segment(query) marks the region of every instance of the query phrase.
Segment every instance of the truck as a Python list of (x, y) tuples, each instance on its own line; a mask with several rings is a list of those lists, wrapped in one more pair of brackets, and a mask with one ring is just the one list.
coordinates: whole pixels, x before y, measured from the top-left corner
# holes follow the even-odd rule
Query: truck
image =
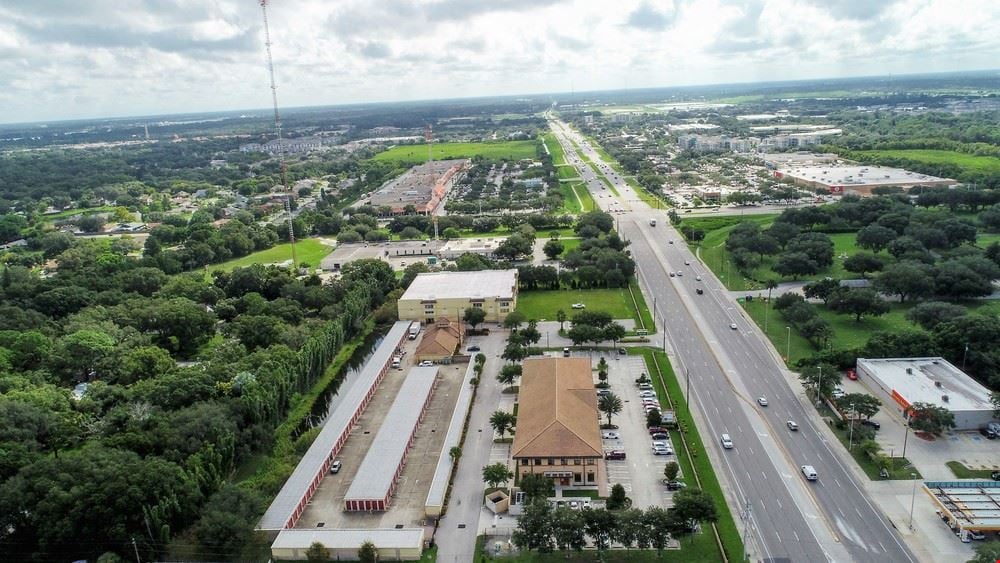
[(420, 331), (420, 324), (416, 322), (412, 322), (409, 328), (408, 337), (411, 340), (415, 340)]
[(657, 222), (656, 219), (650, 219), (649, 223), (651, 227), (655, 227)]

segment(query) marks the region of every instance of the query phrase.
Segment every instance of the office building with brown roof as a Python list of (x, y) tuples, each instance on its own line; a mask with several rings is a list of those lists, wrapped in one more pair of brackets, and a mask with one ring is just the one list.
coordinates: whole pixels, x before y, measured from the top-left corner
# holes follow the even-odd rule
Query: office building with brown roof
[(586, 358), (542, 358), (525, 360), (520, 384), (518, 418), (512, 450), (512, 455), (518, 476), (529, 474), (541, 474), (552, 478), (557, 486), (598, 487), (602, 497), (607, 494), (607, 478), (599, 422), (599, 415), (590, 359)]

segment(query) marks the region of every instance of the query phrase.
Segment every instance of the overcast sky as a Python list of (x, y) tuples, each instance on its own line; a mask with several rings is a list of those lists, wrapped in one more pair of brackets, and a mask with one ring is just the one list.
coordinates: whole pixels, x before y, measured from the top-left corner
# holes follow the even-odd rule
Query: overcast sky
[[(1000, 2), (993, 0), (731, 0), (271, 0), (268, 11), (281, 105), (285, 107), (345, 103), (664, 86), (985, 69), (996, 68), (1000, 55)], [(269, 107), (270, 103), (261, 14), (257, 0), (16, 0), (0, 3), (0, 122), (136, 115)]]

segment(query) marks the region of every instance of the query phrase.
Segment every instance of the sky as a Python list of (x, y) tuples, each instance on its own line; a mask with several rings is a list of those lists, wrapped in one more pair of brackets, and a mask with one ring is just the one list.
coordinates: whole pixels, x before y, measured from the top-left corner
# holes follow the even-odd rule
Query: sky
[[(986, 0), (269, 0), (268, 14), (280, 103), (283, 107), (724, 83), (995, 69), (1000, 57), (1000, 1)], [(261, 14), (258, 0), (19, 0), (0, 3), (0, 123), (265, 108), (271, 103)]]

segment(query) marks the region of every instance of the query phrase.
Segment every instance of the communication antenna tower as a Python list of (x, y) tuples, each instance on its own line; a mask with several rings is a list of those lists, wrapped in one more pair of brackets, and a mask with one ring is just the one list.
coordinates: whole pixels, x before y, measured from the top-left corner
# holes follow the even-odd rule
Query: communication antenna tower
[(277, 146), (277, 154), (279, 162), (282, 189), (286, 192), (286, 198), (284, 202), (284, 208), (286, 215), (289, 240), (292, 256), (292, 270), (297, 272), (298, 264), (295, 247), (295, 238), (292, 211), (292, 194), (287, 182), (287, 166), (284, 156), (284, 148), (276, 87), (267, 13), (267, 6), (268, 0), (259, 0), (262, 12), (265, 36), (265, 43), (272, 96)]
[[(425, 131), (425, 140), (428, 146), (428, 152), (429, 156), (428, 161), (428, 166), (430, 174), (431, 185), (432, 193), (436, 186), (436, 175), (433, 163), (433, 152), (432, 147), (433, 139), (432, 124), (427, 124)], [(432, 217), (432, 221), (434, 228), (434, 239), (438, 241), (438, 222), (437, 215), (434, 213), (437, 208), (430, 210)], [(439, 201), (439, 205), (444, 203)]]

